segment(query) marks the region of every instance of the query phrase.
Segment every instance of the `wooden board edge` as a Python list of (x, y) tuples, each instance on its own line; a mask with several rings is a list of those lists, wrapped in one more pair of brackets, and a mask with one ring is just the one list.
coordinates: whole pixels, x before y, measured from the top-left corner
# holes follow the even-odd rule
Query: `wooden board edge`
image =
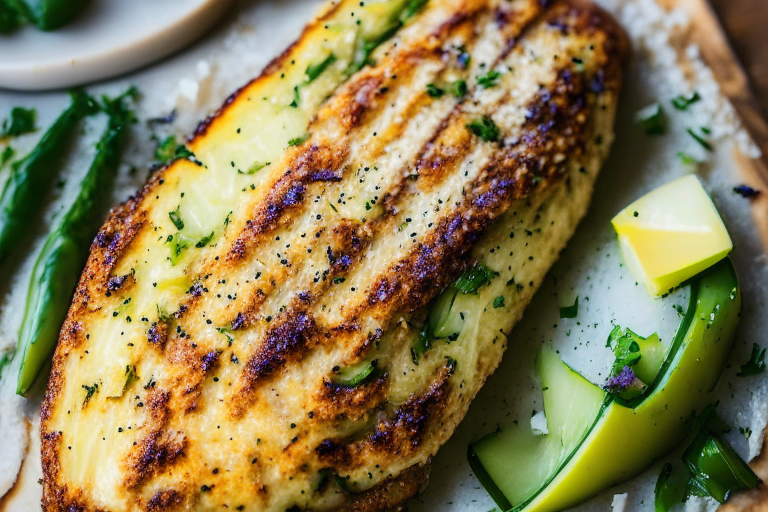
[[(686, 43), (695, 43), (699, 48), (702, 58), (711, 70), (720, 87), (720, 91), (730, 102), (741, 120), (742, 124), (762, 153), (760, 158), (751, 158), (734, 147), (734, 160), (739, 167), (743, 183), (763, 192), (757, 198), (752, 200), (752, 210), (764, 250), (768, 255), (768, 125), (752, 92), (746, 73), (738, 60), (716, 15), (707, 0), (655, 0), (666, 9), (680, 9), (689, 16), (690, 25), (684, 39)], [(727, 504), (720, 507), (718, 512), (768, 512), (768, 486), (764, 483), (754, 490), (734, 495)], [(760, 455), (750, 462), (750, 466), (764, 482), (768, 481), (768, 426), (764, 432), (765, 437)]]

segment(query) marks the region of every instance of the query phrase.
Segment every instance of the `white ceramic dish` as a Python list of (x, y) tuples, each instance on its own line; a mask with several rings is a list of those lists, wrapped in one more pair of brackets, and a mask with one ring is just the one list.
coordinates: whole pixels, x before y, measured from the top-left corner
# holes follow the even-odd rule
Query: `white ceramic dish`
[(120, 75), (167, 56), (189, 44), (203, 34), (221, 18), (233, 4), (234, 0), (100, 0), (90, 2), (84, 13), (71, 24), (57, 31), (42, 32), (29, 25), (12, 34), (0, 36), (0, 88), (35, 91), (77, 86)]

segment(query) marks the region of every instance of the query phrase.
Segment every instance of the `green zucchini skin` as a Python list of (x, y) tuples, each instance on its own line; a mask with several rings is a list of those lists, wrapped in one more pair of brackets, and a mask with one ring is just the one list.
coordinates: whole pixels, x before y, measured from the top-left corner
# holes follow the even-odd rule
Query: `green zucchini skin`
[(71, 105), (61, 114), (43, 136), (35, 148), (24, 158), (12, 164), (11, 174), (0, 195), (0, 266), (4, 263), (23, 238), (28, 229), (30, 218), (34, 218), (41, 206), (47, 190), (61, 167), (67, 144), (71, 140), (78, 122), (88, 115), (94, 112), (95, 107), (90, 97), (83, 92), (73, 92)]
[[(632, 477), (676, 446), (691, 428), (686, 419), (706, 406), (709, 399), (708, 394), (718, 381), (731, 350), (741, 307), (741, 300), (737, 277), (730, 259), (725, 259), (692, 280), (689, 306), (658, 374), (653, 382), (640, 396), (627, 401), (607, 393), (593, 423), (573, 450), (565, 455), (533, 494), (514, 504), (494, 478), (493, 471), (485, 467), (476, 447), (483, 443), (486, 452), (504, 449), (493, 433), (468, 447), (468, 460), (477, 477), (501, 509), (519, 512), (551, 512), (575, 505), (595, 495), (606, 488)], [(613, 446), (612, 456), (606, 455), (610, 450), (595, 439), (604, 434), (606, 439), (616, 439), (614, 430), (621, 424), (630, 427), (632, 423), (660, 428), (653, 434), (643, 434), (648, 439), (636, 440), (640, 446), (634, 448)], [(510, 460), (509, 471), (527, 471), (523, 463)], [(631, 437), (633, 428), (627, 428), (624, 434)], [(669, 404), (669, 414), (664, 404)]]
[(97, 146), (97, 153), (87, 173), (81, 182), (78, 196), (58, 225), (49, 235), (35, 264), (30, 283), (26, 308), (19, 341), (19, 349), (22, 359), (17, 384), (17, 394), (25, 395), (48, 360), (55, 347), (61, 325), (66, 315), (72, 294), (89, 252), (90, 243), (100, 224), (99, 212), (102, 205), (101, 199), (109, 195), (120, 160), (126, 125), (130, 122), (131, 114), (124, 104), (125, 98), (121, 97), (113, 101), (105, 99), (105, 110), (109, 117), (108, 125)]

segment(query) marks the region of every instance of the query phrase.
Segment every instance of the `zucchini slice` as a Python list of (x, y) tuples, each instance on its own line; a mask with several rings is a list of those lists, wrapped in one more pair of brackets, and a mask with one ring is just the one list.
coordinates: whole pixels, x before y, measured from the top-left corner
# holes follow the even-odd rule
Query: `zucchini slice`
[(471, 445), (468, 451), (469, 462), (481, 482), (502, 510), (552, 512), (573, 506), (620, 482), (635, 476), (682, 441), (690, 426), (689, 419), (708, 404), (709, 393), (717, 382), (731, 350), (741, 307), (741, 296), (734, 268), (729, 259), (725, 259), (710, 270), (692, 281), (689, 306), (662, 365), (654, 380), (642, 394), (630, 400), (623, 400), (590, 383), (566, 365), (551, 350), (543, 349), (536, 361), (544, 388), (544, 402), (549, 424), (549, 435), (534, 437), (529, 428), (519, 426), (492, 434)]

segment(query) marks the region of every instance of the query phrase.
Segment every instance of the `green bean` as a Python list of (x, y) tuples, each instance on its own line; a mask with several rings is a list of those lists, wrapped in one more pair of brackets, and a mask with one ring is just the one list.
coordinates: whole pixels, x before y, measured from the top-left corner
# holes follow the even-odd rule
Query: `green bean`
[[(126, 127), (133, 119), (132, 113), (125, 105), (126, 94), (116, 100), (104, 99), (104, 108), (109, 117), (109, 123), (97, 146), (97, 151), (93, 161), (81, 183), (78, 195), (55, 229), (49, 235), (35, 264), (30, 282), (25, 313), (19, 341), (19, 352), (22, 357), (17, 384), (17, 394), (24, 395), (28, 391), (55, 348), (60, 328), (64, 320), (79, 276), (88, 256), (90, 244), (100, 225), (100, 199), (109, 195), (120, 160)], [(128, 93), (133, 97), (133, 90)]]
[(12, 164), (11, 173), (0, 195), (0, 266), (4, 262), (27, 232), (30, 219), (35, 217), (43, 202), (45, 189), (49, 186), (59, 169), (69, 141), (75, 132), (77, 123), (94, 111), (94, 104), (91, 98), (83, 92), (74, 92), (72, 96), (72, 103), (58, 118), (43, 136), (35, 148), (24, 158)]

